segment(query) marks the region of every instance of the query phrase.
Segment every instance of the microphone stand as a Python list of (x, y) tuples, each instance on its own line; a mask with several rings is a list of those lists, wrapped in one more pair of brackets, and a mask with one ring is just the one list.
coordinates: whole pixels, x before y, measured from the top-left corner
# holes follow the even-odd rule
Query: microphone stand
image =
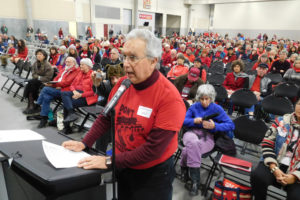
[(111, 130), (112, 146), (112, 181), (113, 195), (112, 200), (117, 200), (116, 193), (116, 175), (115, 158), (115, 109), (111, 109)]

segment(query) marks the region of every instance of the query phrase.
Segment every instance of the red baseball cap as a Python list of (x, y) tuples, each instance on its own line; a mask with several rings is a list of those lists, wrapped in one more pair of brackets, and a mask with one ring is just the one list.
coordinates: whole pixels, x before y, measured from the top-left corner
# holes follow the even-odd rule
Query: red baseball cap
[(194, 67), (192, 67), (189, 72), (188, 74), (188, 78), (189, 80), (195, 82), (193, 81), (197, 81), (200, 75), (200, 70), (198, 68)]

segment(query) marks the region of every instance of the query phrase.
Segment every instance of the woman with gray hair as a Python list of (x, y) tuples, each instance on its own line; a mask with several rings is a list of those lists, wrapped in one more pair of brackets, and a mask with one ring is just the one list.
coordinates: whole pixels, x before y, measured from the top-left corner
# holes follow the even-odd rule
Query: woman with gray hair
[[(201, 159), (202, 155), (206, 153), (211, 151), (214, 147), (215, 142), (213, 137), (217, 134), (227, 134), (231, 138), (233, 138), (234, 123), (232, 121), (225, 112), (221, 106), (214, 103), (216, 95), (216, 92), (213, 86), (209, 84), (204, 84), (198, 87), (196, 98), (196, 103), (191, 106), (188, 110), (183, 125), (190, 129), (183, 135), (183, 142), (185, 146), (182, 151), (181, 167), (181, 171), (183, 180), (187, 180), (187, 176), (189, 175), (192, 182), (192, 186), (190, 190), (190, 195), (194, 196), (198, 195), (198, 190), (200, 183), (200, 173)], [(213, 114), (219, 114), (211, 119), (204, 120), (203, 118)]]
[(97, 102), (98, 98), (98, 96), (94, 93), (92, 88), (93, 84), (93, 82), (91, 76), (92, 72), (93, 72), (92, 68), (93, 66), (92, 61), (88, 58), (83, 58), (80, 62), (80, 71), (75, 78), (70, 86), (69, 91), (65, 91), (61, 93), (62, 103), (63, 101), (64, 113), (64, 118), (65, 116), (64, 123), (65, 127), (63, 132), (66, 134), (70, 134), (72, 132), (69, 123), (74, 121), (78, 118), (74, 112), (74, 108), (81, 107), (89, 105), (91, 105)]
[(279, 73), (283, 76), (286, 71), (291, 67), (290, 63), (286, 60), (288, 52), (286, 50), (282, 50), (279, 54), (279, 59), (273, 62), (273, 64), (272, 64), (270, 72), (275, 73)]

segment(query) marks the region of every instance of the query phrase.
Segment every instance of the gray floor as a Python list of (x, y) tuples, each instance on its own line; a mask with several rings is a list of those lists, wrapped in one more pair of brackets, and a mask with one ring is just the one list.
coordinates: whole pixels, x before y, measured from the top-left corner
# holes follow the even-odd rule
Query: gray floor
[[(12, 94), (8, 94), (4, 91), (0, 91), (0, 106), (1, 110), (0, 115), (0, 130), (19, 129), (32, 129), (38, 126), (39, 121), (26, 121), (26, 115), (22, 114), (22, 110), (24, 110), (26, 106), (26, 102), (20, 102), (20, 99), (14, 98)], [(173, 200), (181, 200), (210, 199), (210, 191), (208, 195), (205, 199), (203, 196), (199, 195), (195, 197), (190, 197), (187, 190), (184, 188), (184, 184), (175, 178), (173, 185)], [(84, 133), (75, 133), (70, 135), (73, 139), (80, 140)], [(207, 170), (201, 169), (201, 182), (205, 182), (204, 181), (207, 175)], [(107, 185), (107, 191), (108, 195), (107, 199), (111, 199), (111, 185)], [(0, 75), (0, 87), (3, 83), (7, 79)], [(211, 165), (210, 159), (204, 159), (203, 163)], [(12, 71), (12, 65), (9, 65), (5, 71)], [(217, 177), (214, 177), (211, 185), (212, 187)], [(3, 69), (0, 65), (0, 73), (3, 73)], [(258, 161), (258, 157), (253, 157), (254, 161)], [(246, 155), (246, 157), (251, 159), (252, 156)], [(237, 176), (243, 178), (242, 174)], [(244, 177), (247, 181), (248, 178), (249, 177)], [(87, 124), (91, 125), (92, 121)], [(179, 167), (177, 166), (177, 172)], [(21, 90), (20, 94), (23, 92)], [(267, 199), (272, 199), (271, 197)]]

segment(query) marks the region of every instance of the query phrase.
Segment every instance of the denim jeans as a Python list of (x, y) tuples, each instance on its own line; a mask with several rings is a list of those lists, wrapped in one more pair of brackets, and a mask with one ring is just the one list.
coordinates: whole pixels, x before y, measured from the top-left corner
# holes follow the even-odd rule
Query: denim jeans
[[(87, 103), (85, 98), (83, 97), (77, 99), (73, 99), (72, 96), (73, 96), (73, 92), (71, 91), (61, 92), (61, 96), (63, 103), (63, 107), (68, 111), (73, 110), (73, 108), (81, 107), (86, 106), (87, 106)], [(81, 93), (83, 92), (79, 91), (77, 91)]]
[(58, 89), (50, 87), (44, 87), (41, 91), (37, 101), (37, 104), (41, 105), (41, 110), (40, 115), (43, 116), (48, 116), (48, 115), (50, 108), (50, 104), (52, 100), (56, 98), (60, 98), (61, 94), (61, 91)]

